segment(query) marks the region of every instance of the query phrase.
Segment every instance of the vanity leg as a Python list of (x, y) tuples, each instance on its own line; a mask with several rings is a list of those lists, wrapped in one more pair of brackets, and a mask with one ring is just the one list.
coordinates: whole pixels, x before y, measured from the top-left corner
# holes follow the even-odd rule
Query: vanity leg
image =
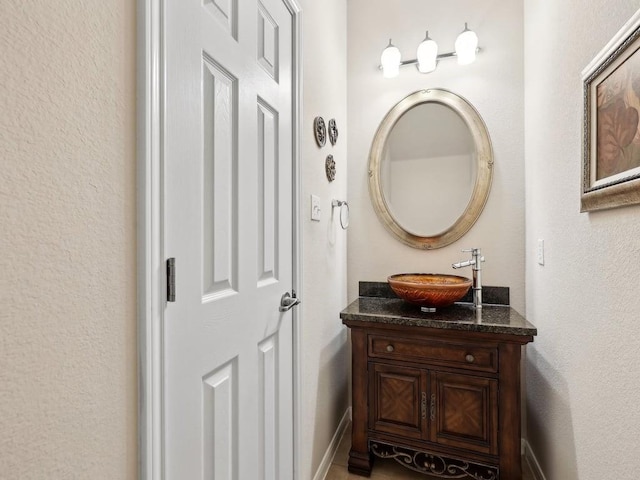
[(373, 458), (369, 451), (367, 425), (368, 410), (367, 405), (368, 382), (367, 373), (367, 337), (364, 331), (358, 328), (351, 328), (352, 354), (352, 439), (348, 465), (349, 472), (365, 476), (370, 476), (373, 462)]
[(349, 454), (348, 471), (351, 473), (367, 477), (371, 476), (371, 472), (373, 464), (373, 460), (371, 456), (367, 453), (363, 455), (359, 452), (354, 452), (353, 447)]
[(500, 377), (500, 423), (499, 427), (500, 435), (500, 480), (522, 480), (521, 443), (521, 383), (520, 379), (521, 345), (517, 344), (505, 344), (500, 347), (499, 361)]

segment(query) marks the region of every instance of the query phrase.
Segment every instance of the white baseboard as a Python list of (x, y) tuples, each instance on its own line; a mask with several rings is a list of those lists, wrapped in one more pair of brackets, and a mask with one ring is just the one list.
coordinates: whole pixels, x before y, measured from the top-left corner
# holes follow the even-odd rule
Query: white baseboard
[(534, 480), (546, 480), (538, 461), (530, 445), (527, 441), (523, 439), (524, 445), (524, 456), (527, 463), (534, 476)]
[(324, 480), (331, 466), (333, 460), (345, 431), (351, 420), (351, 406), (345, 412), (331, 441), (320, 464), (316, 473), (313, 478), (313, 480)]

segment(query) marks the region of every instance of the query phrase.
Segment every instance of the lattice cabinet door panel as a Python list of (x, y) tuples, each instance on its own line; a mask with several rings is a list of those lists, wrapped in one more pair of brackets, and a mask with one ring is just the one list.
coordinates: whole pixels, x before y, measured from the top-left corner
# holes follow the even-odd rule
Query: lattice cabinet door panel
[(369, 427), (374, 430), (418, 439), (426, 439), (427, 425), (427, 394), (426, 390), (428, 374), (425, 370), (406, 367), (376, 363), (369, 363), (369, 386), (370, 390)]
[(430, 375), (430, 396), (429, 400), (430, 432), (430, 440), (439, 444), (466, 449), (486, 454), (498, 454), (498, 381), (493, 379), (462, 374), (458, 374), (432, 371)]

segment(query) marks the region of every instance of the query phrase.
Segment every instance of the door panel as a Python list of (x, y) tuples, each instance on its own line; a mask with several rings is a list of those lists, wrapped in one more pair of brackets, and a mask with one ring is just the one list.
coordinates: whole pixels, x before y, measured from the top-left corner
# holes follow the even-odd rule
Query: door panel
[(292, 311), (279, 312), (280, 297), (293, 286), (293, 148), (292, 15), (282, 0), (166, 0), (166, 30), (165, 193), (164, 244), (167, 257), (176, 257), (176, 302), (167, 304), (163, 325), (165, 386), (164, 419), (165, 479), (244, 480), (291, 480), (293, 476), (293, 360)]
[(370, 407), (370, 428), (380, 432), (385, 432), (420, 439), (424, 437), (426, 421), (426, 412), (423, 406), (423, 397), (426, 398), (426, 372), (418, 369), (381, 364), (370, 363), (370, 383), (371, 392), (369, 397), (373, 403)]
[(203, 201), (202, 211), (203, 251), (203, 300), (232, 294), (237, 291), (238, 261), (238, 241), (237, 229), (239, 212), (237, 199), (238, 179), (236, 167), (238, 158), (236, 119), (238, 114), (237, 95), (237, 79), (217, 65), (214, 60), (205, 55), (203, 61), (203, 142), (202, 169), (204, 173), (202, 179)]
[(258, 45), (258, 62), (277, 83), (279, 70), (278, 59), (278, 44), (279, 36), (278, 25), (263, 4), (259, 2)]
[(279, 354), (278, 347), (278, 336), (273, 336), (264, 340), (259, 346), (260, 354), (259, 362), (260, 366), (260, 386), (259, 390), (260, 406), (260, 422), (259, 441), (260, 464), (263, 468), (261, 478), (277, 478), (278, 470), (278, 436), (276, 420), (279, 416), (278, 366), (277, 359)]
[(497, 454), (497, 380), (468, 375), (439, 372), (431, 372), (431, 391), (434, 396), (434, 405), (431, 424), (431, 440), (440, 444), (458, 447), (490, 454)]
[(219, 23), (223, 31), (225, 31), (235, 39), (237, 39), (237, 0), (204, 0), (204, 7)]
[(278, 280), (278, 258), (279, 252), (278, 219), (278, 200), (277, 196), (279, 191), (278, 164), (278, 132), (279, 128), (278, 113), (262, 99), (258, 98), (258, 188), (259, 218), (258, 241), (258, 286), (269, 284)]
[(232, 480), (237, 466), (237, 460), (234, 456), (237, 448), (238, 428), (236, 402), (237, 404), (237, 394), (235, 386), (237, 379), (237, 358), (223, 365), (203, 378), (203, 453), (208, 453), (203, 456), (203, 478), (227, 479)]

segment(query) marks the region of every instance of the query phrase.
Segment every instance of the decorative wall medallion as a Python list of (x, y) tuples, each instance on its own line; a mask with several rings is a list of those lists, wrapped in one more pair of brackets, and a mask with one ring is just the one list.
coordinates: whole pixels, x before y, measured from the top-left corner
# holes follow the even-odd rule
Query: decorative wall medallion
[(370, 443), (371, 452), (381, 458), (392, 458), (402, 465), (412, 470), (422, 473), (446, 479), (498, 480), (499, 476), (499, 471), (498, 467), (485, 465), (478, 463), (471, 463), (461, 460), (449, 458), (438, 455), (415, 451), (411, 449), (389, 445), (375, 441)]
[(327, 136), (326, 126), (323, 118), (319, 116), (314, 119), (314, 130), (316, 142), (319, 147), (323, 147), (326, 143), (326, 134)]
[(336, 172), (336, 168), (334, 159), (332, 155), (328, 155), (325, 162), (325, 169), (327, 178), (329, 182), (331, 182), (335, 180)]
[(330, 119), (328, 123), (328, 134), (330, 142), (332, 146), (336, 144), (338, 136), (338, 131), (335, 119)]

